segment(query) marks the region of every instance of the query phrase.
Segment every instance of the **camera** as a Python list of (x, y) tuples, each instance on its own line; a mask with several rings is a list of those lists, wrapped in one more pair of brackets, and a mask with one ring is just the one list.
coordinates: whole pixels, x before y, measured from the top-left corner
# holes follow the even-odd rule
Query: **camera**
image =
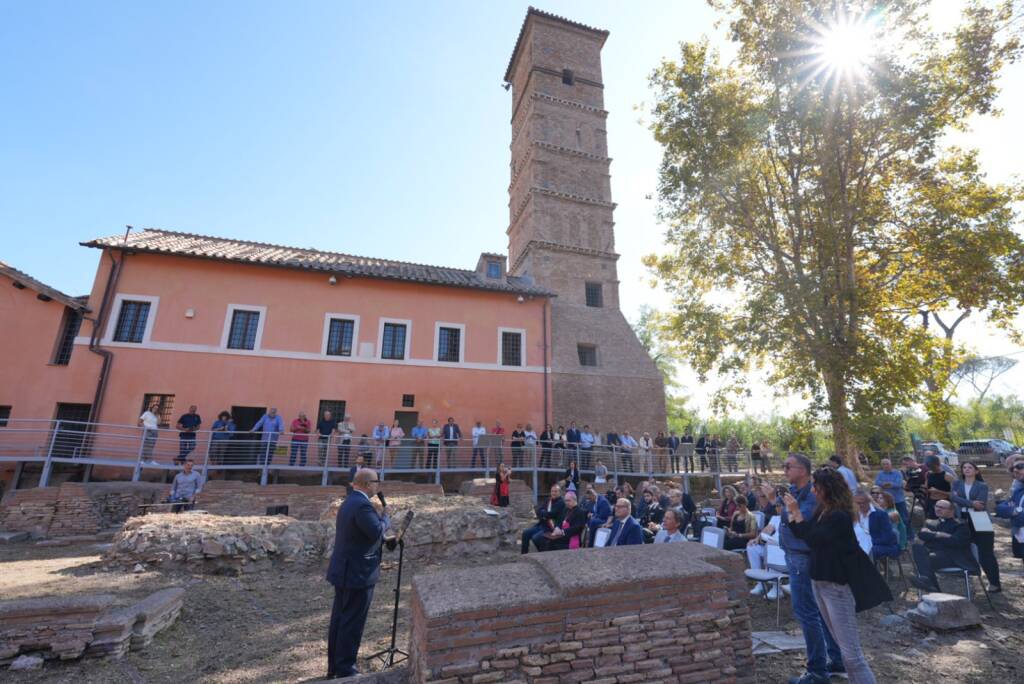
[(922, 466), (916, 466), (905, 471), (906, 483), (906, 489), (916, 493), (921, 492), (926, 488), (926, 475)]

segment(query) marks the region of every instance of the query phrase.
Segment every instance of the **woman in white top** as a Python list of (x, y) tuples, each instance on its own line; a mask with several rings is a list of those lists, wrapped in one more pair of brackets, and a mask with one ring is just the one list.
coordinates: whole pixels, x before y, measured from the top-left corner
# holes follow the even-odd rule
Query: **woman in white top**
[(537, 463), (536, 454), (536, 447), (538, 439), (538, 436), (532, 427), (532, 424), (527, 423), (524, 433), (525, 453), (528, 461), (527, 466), (531, 467)]
[(159, 420), (157, 413), (159, 410), (159, 405), (156, 401), (149, 405), (147, 410), (139, 417), (138, 424), (144, 428), (143, 437), (142, 460), (147, 461), (151, 461), (153, 452), (158, 435)]
[(642, 473), (652, 474), (652, 456), (654, 444), (649, 432), (644, 432), (639, 442), (639, 465)]

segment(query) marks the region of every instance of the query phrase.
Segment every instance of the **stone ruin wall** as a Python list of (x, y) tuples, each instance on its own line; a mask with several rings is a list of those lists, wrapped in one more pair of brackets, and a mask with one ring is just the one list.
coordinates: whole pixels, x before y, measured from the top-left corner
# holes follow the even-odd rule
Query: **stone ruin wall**
[[(140, 482), (97, 482), (93, 483), (64, 483), (59, 486), (13, 490), (8, 492), (0, 503), (0, 529), (10, 532), (27, 532), (35, 538), (47, 538), (94, 535), (121, 526), (130, 517), (136, 514), (140, 505), (156, 503), (165, 499), (171, 484)], [(317, 520), (328, 505), (346, 493), (345, 486), (307, 486), (294, 484), (261, 486), (255, 483), (237, 481), (213, 480), (206, 483), (200, 498), (201, 509), (224, 515), (249, 516), (265, 515), (269, 506), (288, 505), (290, 516), (305, 520)], [(386, 496), (396, 496), (421, 494), (443, 496), (441, 485), (388, 481), (382, 486)]]
[(410, 670), (410, 683), (479, 684), (490, 682), (524, 682), (538, 684), (590, 681), (605, 684), (654, 681), (750, 683), (755, 680), (743, 563), (740, 556), (693, 543), (555, 552), (525, 556), (520, 562), (416, 576), (413, 583)]
[(20, 655), (36, 655), (45, 659), (69, 660), (84, 657), (106, 657), (119, 658), (129, 651), (143, 649), (151, 643), (155, 635), (175, 622), (181, 612), (185, 591), (177, 586), (152, 593), (138, 602), (119, 606), (115, 597), (107, 594), (35, 598), (0, 601), (0, 666), (9, 664)]
[(149, 483), (110, 482), (106, 483), (64, 483), (59, 486), (8, 491), (0, 504), (0, 528), (10, 532), (28, 532), (34, 537), (59, 537), (93, 535), (119, 526), (138, 510), (138, 505), (156, 502), (165, 496), (167, 486)]
[[(531, 487), (522, 480), (513, 479), (509, 481), (510, 501), (510, 506), (517, 516), (530, 518), (534, 517), (535, 498)], [(460, 495), (476, 497), (489, 507), (494, 488), (494, 478), (479, 478), (463, 482), (459, 491)]]

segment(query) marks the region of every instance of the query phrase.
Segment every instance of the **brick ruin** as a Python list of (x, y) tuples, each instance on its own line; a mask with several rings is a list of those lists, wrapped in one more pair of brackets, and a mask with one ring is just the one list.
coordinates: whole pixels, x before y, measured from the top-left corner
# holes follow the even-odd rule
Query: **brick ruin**
[(69, 660), (84, 657), (121, 657), (129, 651), (143, 649), (151, 643), (155, 635), (175, 622), (181, 611), (185, 590), (176, 586), (158, 591), (134, 603), (119, 606), (115, 597), (107, 594), (47, 597), (0, 601), (0, 665), (7, 665), (20, 655), (32, 655), (47, 659)]
[(668, 544), (664, 545), (555, 552), (525, 556), (520, 562), (416, 576), (413, 583), (409, 681), (417, 683), (478, 684), (489, 682), (524, 682), (536, 684), (587, 681), (609, 684), (632, 682), (751, 682), (755, 680), (742, 557), (698, 544)]

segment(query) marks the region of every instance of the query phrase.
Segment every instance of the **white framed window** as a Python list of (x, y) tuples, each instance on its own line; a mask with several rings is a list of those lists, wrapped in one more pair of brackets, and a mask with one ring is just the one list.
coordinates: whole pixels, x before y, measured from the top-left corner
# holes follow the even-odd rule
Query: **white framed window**
[(524, 367), (526, 363), (526, 329), (517, 328), (498, 327), (498, 353), (497, 362), (499, 366), (514, 367)]
[(465, 329), (465, 324), (442, 322), (436, 322), (434, 344), (435, 360), (439, 362), (456, 363), (464, 363)]
[(220, 348), (244, 351), (253, 351), (260, 350), (262, 346), (262, 337), (265, 325), (267, 308), (264, 306), (233, 304), (228, 304), (221, 340)]
[(149, 344), (157, 313), (160, 298), (156, 296), (125, 294), (117, 294), (114, 301), (114, 305), (108, 321), (103, 342), (108, 343), (113, 342), (135, 344)]
[(355, 356), (358, 349), (360, 320), (359, 315), (340, 313), (325, 313), (321, 352), (322, 356), (345, 356), (350, 357)]
[(412, 328), (412, 321), (407, 319), (381, 318), (379, 322), (378, 341), (378, 358), (384, 360), (409, 360)]

